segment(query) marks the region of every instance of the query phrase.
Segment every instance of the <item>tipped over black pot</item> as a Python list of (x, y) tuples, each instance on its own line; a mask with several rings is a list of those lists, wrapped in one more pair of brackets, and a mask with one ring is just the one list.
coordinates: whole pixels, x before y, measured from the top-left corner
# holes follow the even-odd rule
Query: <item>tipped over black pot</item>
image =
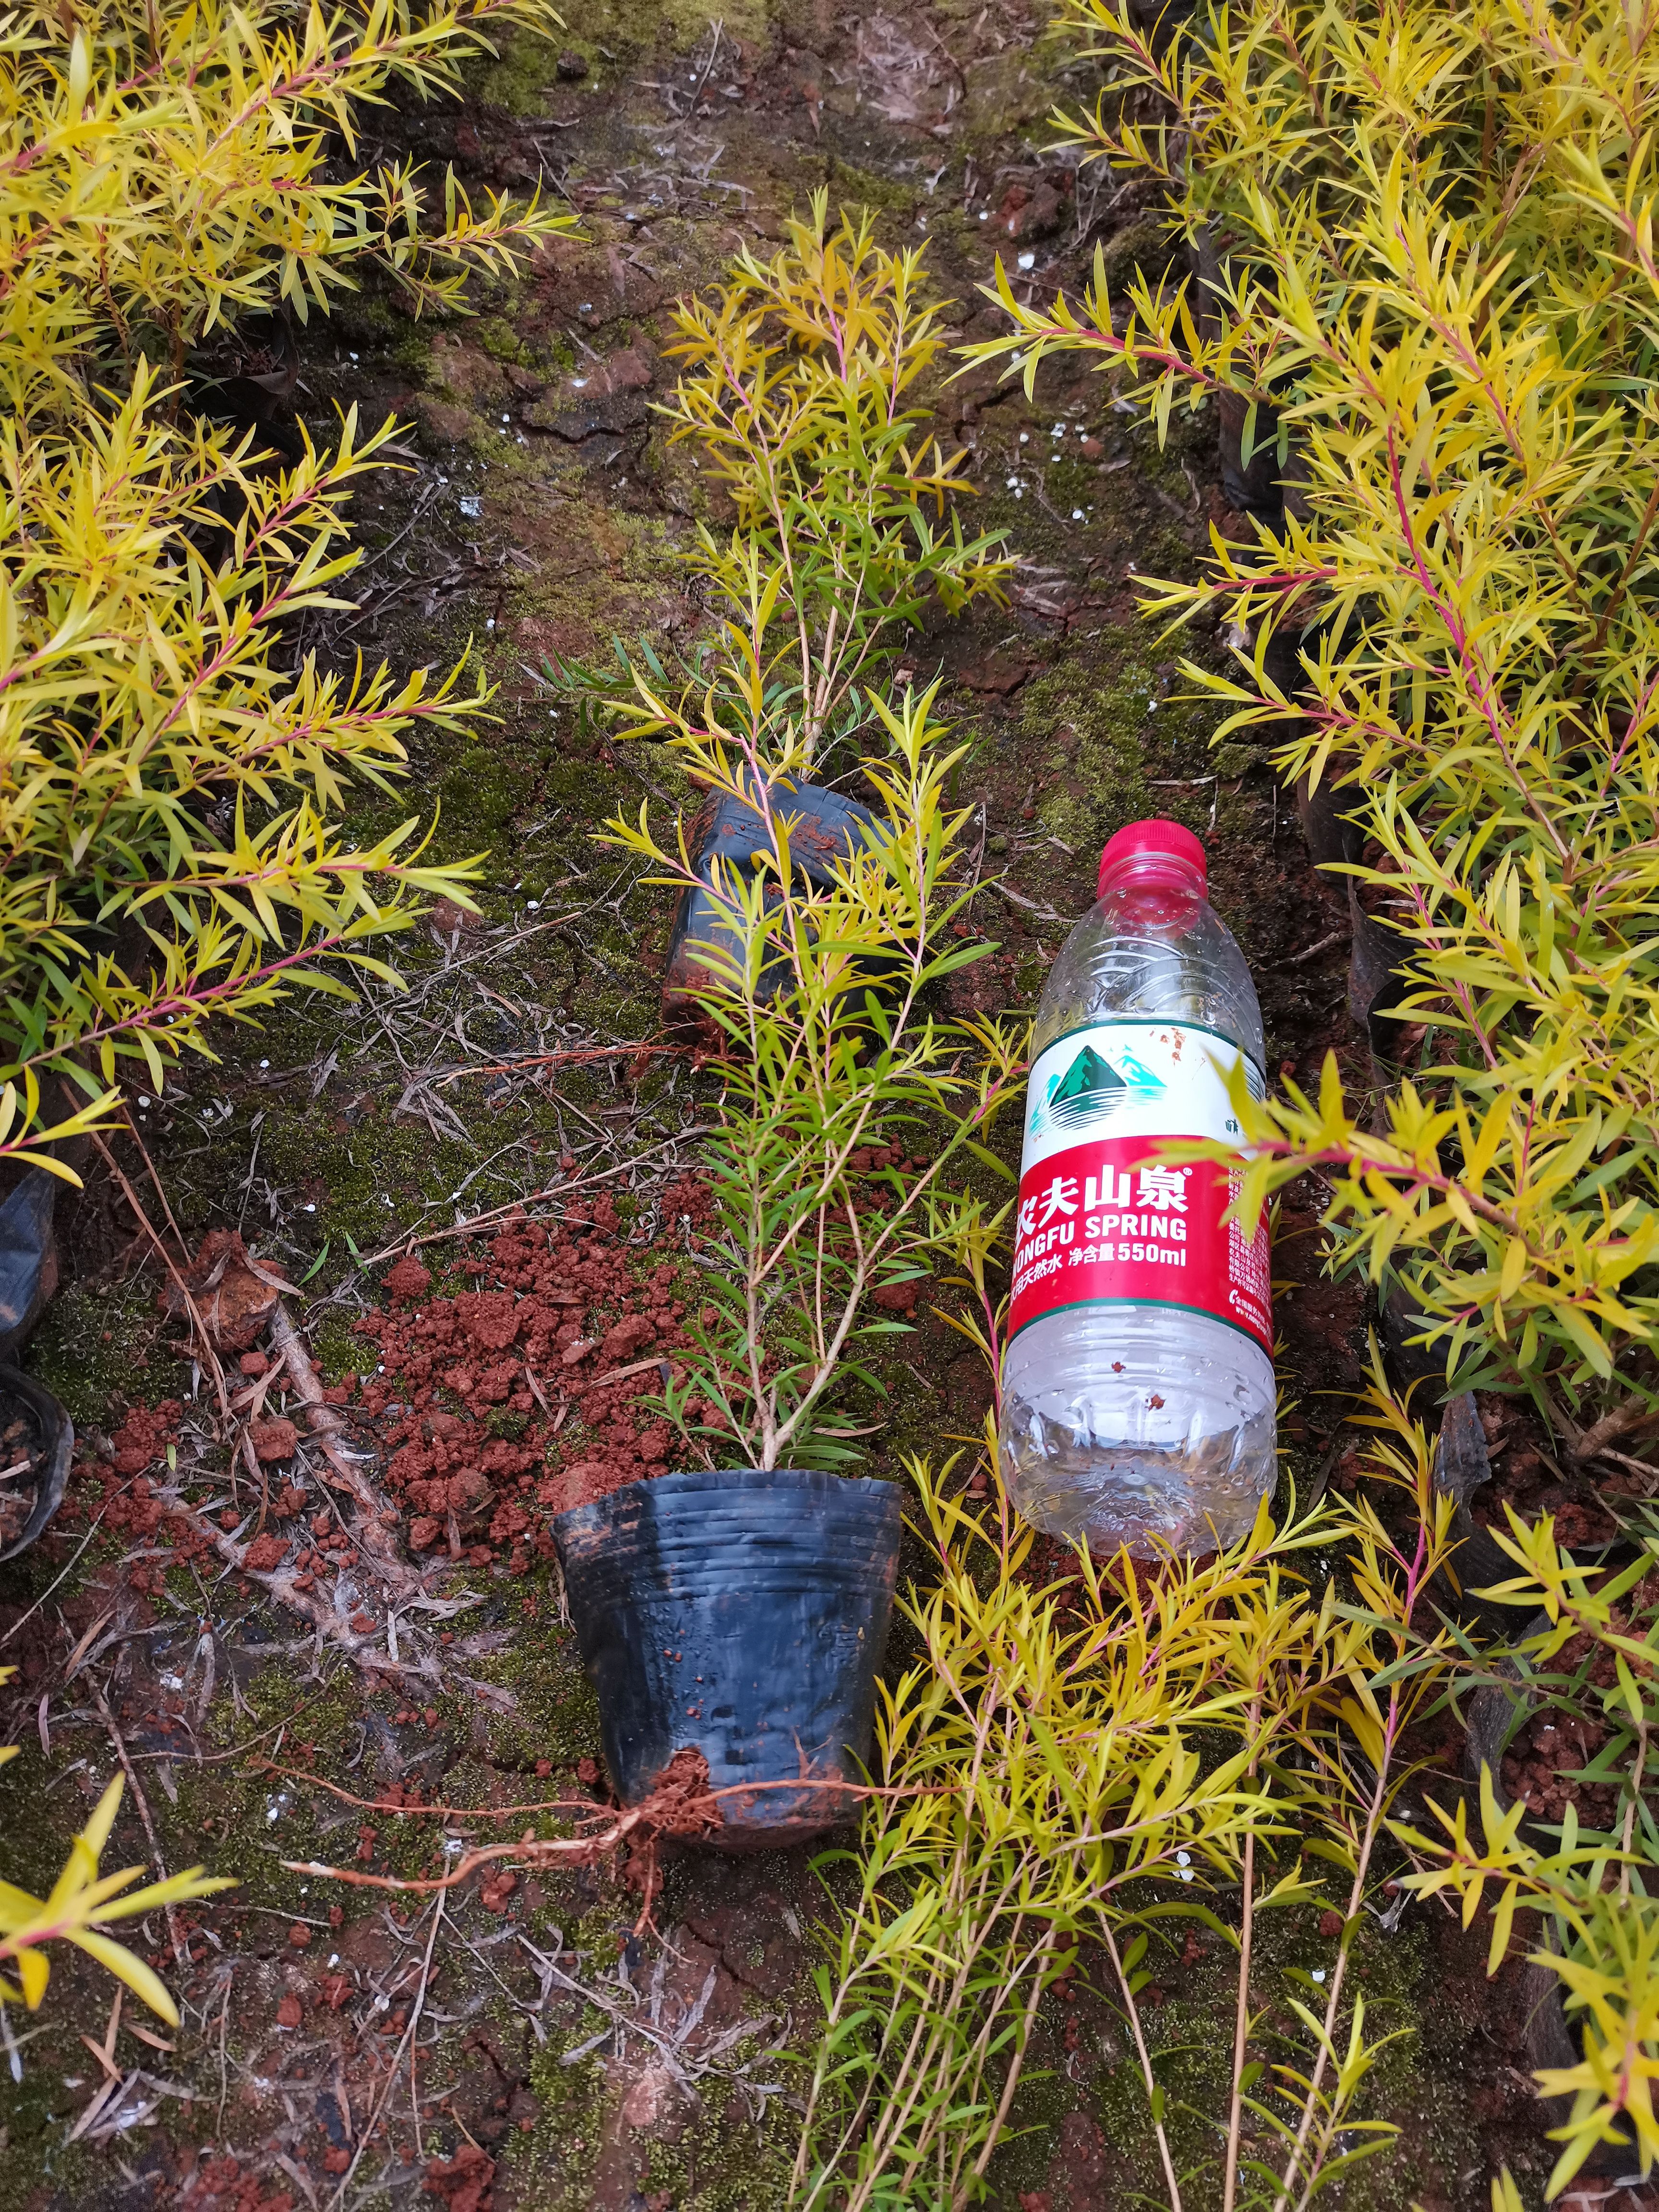
[(32, 1377), (7, 1364), (0, 1364), (0, 1563), (12, 1559), (31, 1547), (52, 1521), (65, 1493), (74, 1449), (74, 1431), (67, 1412), (56, 1397)]
[(710, 1842), (729, 1850), (777, 1846), (815, 1837), (852, 1814), (872, 1729), (875, 1678), (884, 1655), (896, 1572), (901, 1519), (898, 1488), (887, 1482), (811, 1473), (738, 1469), (643, 1479), (552, 1522), (579, 1647), (599, 1698), (606, 1764), (624, 1806), (648, 1800), (678, 1753), (701, 1753), (721, 1818)]
[[(747, 870), (758, 858), (775, 854), (776, 823), (787, 824), (792, 871), (820, 890), (831, 883), (836, 865), (853, 859), (879, 825), (869, 808), (835, 791), (785, 777), (768, 786), (768, 800), (775, 815), (771, 823), (752, 800), (735, 793), (708, 793), (690, 823), (686, 842), (700, 883), (682, 894), (672, 926), (662, 1001), (663, 1021), (668, 1028), (702, 1035), (714, 1044), (720, 1034), (700, 1003), (699, 994), (716, 980), (707, 962), (711, 947), (740, 956), (741, 946), (713, 889), (717, 860), (733, 870)], [(789, 963), (775, 953), (763, 967), (757, 987), (759, 1000), (768, 1003), (791, 985)], [(879, 982), (881, 962), (867, 968), (872, 982)]]

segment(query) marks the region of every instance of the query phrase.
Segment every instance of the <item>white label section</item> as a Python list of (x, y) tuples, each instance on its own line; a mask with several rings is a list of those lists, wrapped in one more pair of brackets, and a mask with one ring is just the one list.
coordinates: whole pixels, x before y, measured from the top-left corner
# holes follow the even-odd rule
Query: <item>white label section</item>
[(1054, 1155), (1095, 1139), (1152, 1138), (1212, 1139), (1244, 1146), (1228, 1092), (1226, 1078), (1243, 1059), (1252, 1097), (1263, 1097), (1266, 1085), (1254, 1062), (1232, 1042), (1194, 1024), (1122, 1018), (1073, 1030), (1043, 1048), (1030, 1071), (1022, 1160), (1022, 1178)]

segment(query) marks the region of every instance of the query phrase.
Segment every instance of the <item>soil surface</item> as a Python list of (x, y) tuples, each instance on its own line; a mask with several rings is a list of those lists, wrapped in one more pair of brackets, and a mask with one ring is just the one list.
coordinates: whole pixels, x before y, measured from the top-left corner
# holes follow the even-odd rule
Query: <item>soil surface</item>
[[(301, 334), (301, 414), (323, 439), (339, 405), (407, 420), (404, 467), (363, 492), (355, 602), (296, 641), (326, 660), (451, 665), (496, 684), (495, 720), (474, 737), (425, 739), (404, 793), (356, 806), (362, 836), (435, 809), (439, 856), (484, 852), (481, 919), (444, 906), (399, 957), (410, 989), (292, 1002), (136, 1105), (123, 1170), (59, 1206), (65, 1285), (27, 1360), (70, 1404), (80, 1439), (71, 1496), (49, 1536), (0, 1573), (0, 1657), (21, 1670), (9, 1687), (7, 1876), (45, 1893), (77, 1824), (114, 1772), (131, 1778), (106, 1863), (232, 1873), (240, 1887), (135, 1929), (182, 2004), (173, 2034), (69, 1954), (38, 2017), (7, 2016), (5, 2206), (257, 2212), (442, 2203), (451, 2212), (769, 2212), (782, 2203), (819, 2007), (810, 1975), (835, 1903), (807, 1849), (727, 1859), (685, 1838), (516, 1869), (492, 1857), (453, 1889), (396, 1893), (283, 1864), (431, 1879), (495, 1843), (603, 1836), (611, 1825), (595, 1707), (563, 1619), (547, 1525), (557, 1510), (671, 1462), (672, 1435), (650, 1408), (708, 1267), (698, 1146), (711, 1081), (659, 1032), (665, 902), (592, 835), (617, 811), (689, 811), (696, 795), (661, 748), (616, 746), (549, 690), (546, 659), (696, 641), (705, 617), (677, 556), (710, 506), (687, 447), (667, 447), (652, 407), (671, 385), (665, 307), (748, 247), (764, 253), (813, 190), (877, 210), (884, 239), (925, 251), (961, 342), (1000, 328), (979, 290), (1000, 252), (1024, 288), (1076, 285), (1098, 246), (1115, 284), (1169, 255), (1137, 190), (1046, 152), (1048, 112), (1093, 83), (1018, 0), (852, 12), (815, 0), (750, 0), (715, 24), (678, 0), (583, 0), (561, 50), (515, 41), (457, 106), (370, 114), (362, 160), (405, 144), (485, 187), (564, 193), (584, 224), (512, 281), (479, 288), (474, 319), (413, 325), (388, 298), (349, 296)], [(1176, 422), (1164, 451), (1098, 379), (1056, 364), (1030, 403), (982, 371), (935, 388), (940, 434), (968, 447), (975, 526), (1004, 526), (1021, 561), (1011, 605), (917, 635), (908, 658), (974, 745), (959, 789), (975, 812), (977, 929), (997, 951), (958, 979), (957, 1009), (1030, 1010), (1113, 829), (1142, 812), (1173, 814), (1206, 838), (1214, 898), (1257, 976), (1275, 1071), (1309, 1083), (1330, 1046), (1364, 1079), (1346, 1018), (1347, 902), (1316, 873), (1260, 748), (1210, 744), (1216, 716), (1185, 697), (1180, 653), (1222, 655), (1213, 635), (1169, 640), (1137, 616), (1133, 574), (1190, 574), (1224, 507), (1210, 418)], [(1375, 2103), (1405, 2131), (1394, 2161), (1356, 2169), (1340, 2203), (1474, 2212), (1506, 2158), (1533, 2207), (1553, 2157), (1528, 2083), (1513, 1978), (1486, 1981), (1484, 1932), (1416, 1904), (1360, 1938), (1360, 1984), (1393, 2027)], [(1045, 2007), (1014, 2133), (992, 2169), (999, 2212), (1111, 2212), (1158, 2185), (1126, 2031), (1088, 1958)], [(1283, 1377), (1299, 1480), (1346, 1480), (1366, 1316), (1323, 1273), (1317, 1190), (1286, 1200), (1274, 1240)], [(1171, 1946), (1148, 2011), (1181, 2157), (1212, 2158), (1231, 2002), (1231, 1953), (1203, 1933)], [(978, 1423), (986, 1378), (924, 1295), (885, 1358), (872, 1473)], [(1332, 1945), (1319, 1911), (1278, 1916), (1258, 1967), (1268, 2014)], [(184, 1292), (212, 1308), (222, 1375), (179, 1356)], [(219, 1390), (248, 1444), (228, 1457)]]

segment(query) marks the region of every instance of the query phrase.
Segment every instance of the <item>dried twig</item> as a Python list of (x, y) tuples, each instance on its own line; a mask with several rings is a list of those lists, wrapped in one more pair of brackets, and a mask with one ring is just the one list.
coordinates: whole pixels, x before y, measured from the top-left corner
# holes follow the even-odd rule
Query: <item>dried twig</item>
[[(232, 1420), (222, 1370), (199, 1310), (181, 1273), (107, 1144), (96, 1131), (91, 1133), (92, 1142), (118, 1183), (142, 1230), (150, 1240), (179, 1292), (186, 1310), (195, 1338), (201, 1349), (203, 1364), (212, 1377), (222, 1417), (228, 1423)], [(250, 1453), (250, 1461), (257, 1477), (258, 1469)]]
[(1313, 944), (1279, 961), (1269, 963), (1266, 972), (1273, 972), (1305, 964), (1323, 952), (1348, 941), (1351, 933), (1345, 925), (1328, 933)]
[[(341, 2204), (363, 2154), (372, 2139), (395, 2085), (405, 2051), (410, 2053), (413, 2095), (414, 2063), (413, 2043), (426, 2001), (437, 1936), (444, 1917), (447, 1899), (441, 1894), (437, 1899), (421, 1971), (416, 1997), (380, 2096), (360, 2132), (351, 2160), (330, 2202), (330, 2212)], [(418, 2099), (415, 2100), (417, 2142), (419, 2133)]]
[[(428, 1653), (416, 1664), (395, 1659), (373, 1644), (379, 1627), (360, 1633), (350, 1627), (350, 1615), (325, 1604), (319, 1596), (298, 1588), (295, 1570), (283, 1566), (266, 1571), (247, 1564), (248, 1547), (202, 1516), (186, 1500), (172, 1499), (167, 1510), (181, 1519), (231, 1567), (264, 1589), (270, 1596), (306, 1620), (314, 1630), (371, 1676), (392, 1676), (432, 1683), (441, 1679), (436, 1660)], [(428, 1598), (422, 1602), (439, 1613), (460, 1609), (460, 1601), (449, 1605)]]
[[(119, 1760), (149, 1841), (152, 1860), (159, 1880), (164, 1883), (169, 1879), (153, 1816), (123, 1738), (100, 1686), (94, 1682), (90, 1685), (93, 1698)], [(181, 1973), (190, 1963), (176, 1905), (168, 1902), (164, 1910), (175, 1966)]]
[(271, 1344), (285, 1364), (298, 1395), (307, 1407), (310, 1431), (333, 1472), (333, 1486), (348, 1492), (357, 1510), (351, 1526), (351, 1536), (384, 1583), (401, 1601), (425, 1595), (423, 1575), (402, 1559), (394, 1537), (395, 1516), (358, 1465), (339, 1447), (337, 1433), (346, 1425), (341, 1413), (325, 1403), (323, 1386), (313, 1365), (279, 1298), (270, 1316), (269, 1331)]
[(550, 1053), (520, 1056), (497, 1062), (480, 1064), (467, 1063), (450, 1069), (434, 1071), (423, 1076), (424, 1082), (448, 1083), (467, 1076), (491, 1076), (560, 1064), (591, 1062), (625, 1057), (690, 1056), (696, 1048), (688, 1045), (636, 1043), (605, 1047), (570, 1048)]
[(1050, 906), (1030, 898), (999, 878), (987, 878), (980, 888), (994, 892), (1013, 904), (1041, 919), (1070, 927), (1073, 919), (1060, 915)]

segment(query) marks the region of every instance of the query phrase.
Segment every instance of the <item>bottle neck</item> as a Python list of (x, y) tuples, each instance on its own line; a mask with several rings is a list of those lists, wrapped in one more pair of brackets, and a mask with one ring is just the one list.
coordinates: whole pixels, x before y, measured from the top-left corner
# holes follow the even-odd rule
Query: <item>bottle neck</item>
[(1188, 861), (1170, 853), (1152, 852), (1126, 855), (1101, 873), (1097, 902), (1109, 905), (1116, 914), (1138, 920), (1188, 921), (1206, 899), (1206, 885), (1203, 873)]

